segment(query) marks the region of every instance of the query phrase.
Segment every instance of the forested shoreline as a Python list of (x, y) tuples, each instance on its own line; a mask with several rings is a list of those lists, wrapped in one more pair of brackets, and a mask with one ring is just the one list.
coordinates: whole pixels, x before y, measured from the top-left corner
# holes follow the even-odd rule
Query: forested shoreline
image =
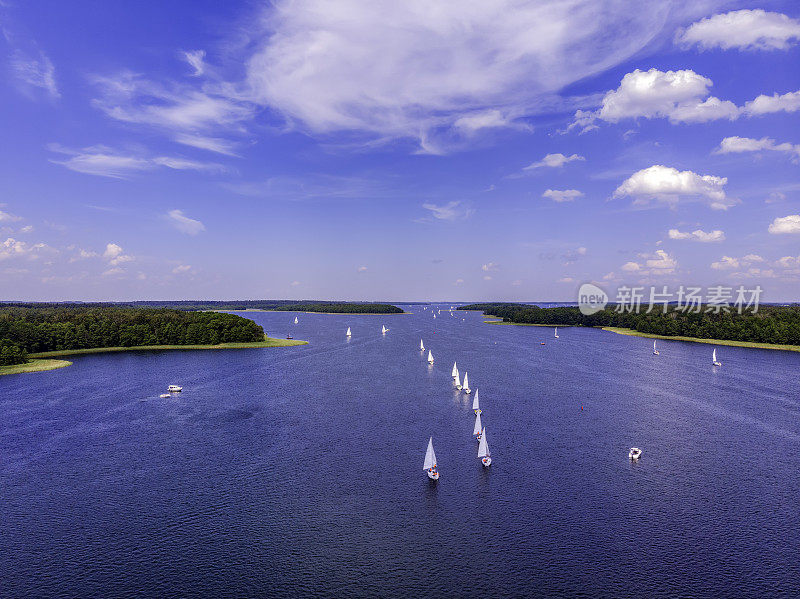
[(466, 305), (458, 309), (482, 310), (486, 314), (501, 317), (506, 323), (627, 328), (646, 334), (787, 345), (800, 345), (800, 306), (778, 306), (762, 305), (756, 313), (748, 311), (739, 314), (735, 311), (714, 313), (702, 305), (699, 313), (678, 310), (671, 306), (664, 310), (662, 306), (655, 307), (650, 313), (618, 313), (612, 305), (592, 315), (583, 315), (577, 307), (565, 307), (543, 308), (530, 305), (495, 303)]
[(0, 308), (5, 307), (38, 308), (51, 307), (55, 308), (68, 306), (86, 308), (117, 307), (142, 308), (169, 308), (186, 311), (217, 310), (228, 310), (232, 311), (245, 310), (296, 311), (330, 313), (374, 313), (378, 314), (397, 313), (403, 313), (402, 309), (394, 305), (383, 303), (355, 302), (335, 302), (316, 300), (179, 300), (175, 301), (143, 301), (121, 302), (71, 303), (39, 303), (17, 302), (0, 304)]
[(49, 304), (34, 307), (0, 306), (0, 366), (25, 363), (29, 354), (45, 352), (108, 347), (132, 347), (156, 345), (216, 345), (224, 343), (247, 343), (264, 341), (263, 328), (251, 320), (232, 314), (159, 308)]

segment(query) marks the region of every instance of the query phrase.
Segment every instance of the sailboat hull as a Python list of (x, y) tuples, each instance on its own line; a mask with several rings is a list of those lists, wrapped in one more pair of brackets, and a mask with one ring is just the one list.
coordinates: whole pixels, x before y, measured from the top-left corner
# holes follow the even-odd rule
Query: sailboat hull
[(470, 394), (471, 393), (471, 389), (463, 389), (466, 394)]
[(439, 473), (436, 471), (430, 471), (430, 470), (426, 472), (429, 479), (436, 481), (439, 479)]
[(487, 467), (491, 466), (492, 461), (490, 457), (486, 456), (488, 457), (481, 458), (483, 459), (481, 461), (483, 466), (489, 468)]
[(476, 409), (478, 410), (474, 410), (474, 412), (476, 416), (482, 413), (482, 410), (480, 409)]

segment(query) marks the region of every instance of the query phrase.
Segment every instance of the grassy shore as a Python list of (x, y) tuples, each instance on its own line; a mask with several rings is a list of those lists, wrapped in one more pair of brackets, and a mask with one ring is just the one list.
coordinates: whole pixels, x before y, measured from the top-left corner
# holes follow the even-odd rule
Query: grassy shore
[(71, 361), (52, 359), (34, 359), (24, 364), (5, 366), (0, 366), (0, 376), (4, 375), (17, 374), (50, 370), (66, 367), (72, 365)]
[(728, 340), (708, 339), (680, 336), (668, 336), (643, 333), (632, 329), (613, 327), (603, 327), (602, 330), (613, 332), (618, 334), (657, 339), (684, 341), (726, 346), (731, 346), (753, 348), (779, 350), (800, 352), (800, 346), (796, 345), (786, 345), (736, 341)]

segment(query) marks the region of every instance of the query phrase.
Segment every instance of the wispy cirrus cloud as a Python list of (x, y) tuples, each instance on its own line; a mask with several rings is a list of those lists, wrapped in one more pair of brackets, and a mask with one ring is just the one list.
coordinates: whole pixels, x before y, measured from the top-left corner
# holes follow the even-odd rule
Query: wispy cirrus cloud
[(699, 229), (689, 232), (682, 232), (677, 229), (669, 229), (668, 234), (669, 239), (676, 240), (687, 240), (705, 243), (712, 243), (724, 241), (726, 238), (724, 232), (720, 230), (715, 230), (706, 232), (701, 229)]
[(51, 100), (58, 100), (61, 96), (56, 80), (54, 65), (48, 56), (42, 51), (38, 51), (36, 55), (17, 49), (12, 54), (10, 62), (12, 72), (20, 90), (28, 96), (32, 96), (37, 92), (42, 92)]
[(176, 209), (172, 209), (166, 215), (166, 217), (172, 226), (180, 232), (190, 235), (196, 235), (205, 230), (205, 225), (200, 221), (186, 216), (182, 210)]
[(430, 203), (425, 203), (421, 206), (426, 210), (428, 210), (433, 218), (439, 220), (452, 221), (464, 219), (469, 217), (474, 213), (473, 209), (463, 206), (460, 201), (452, 201), (441, 205)]

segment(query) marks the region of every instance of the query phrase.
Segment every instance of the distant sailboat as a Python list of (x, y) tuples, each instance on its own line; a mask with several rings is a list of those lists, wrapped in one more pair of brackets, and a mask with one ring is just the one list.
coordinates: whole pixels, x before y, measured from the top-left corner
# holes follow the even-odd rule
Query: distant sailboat
[(439, 475), (436, 458), (432, 442), (432, 438), (430, 436), (425, 457), (423, 468), (426, 472), (427, 476), (432, 480), (439, 480)]
[(557, 327), (555, 327), (554, 336), (556, 339), (559, 338), (558, 331), (557, 332)]
[(436, 318), (436, 314), (433, 314), (433, 318), (435, 319)]
[(294, 320), (294, 324), (298, 324), (298, 317), (295, 317)]
[(352, 335), (350, 327), (348, 327), (346, 332), (346, 336), (349, 337)]
[(482, 426), (481, 420), (480, 413), (476, 414), (475, 425), (473, 431), (473, 437), (474, 435), (479, 442), (481, 438)]
[(656, 348), (656, 340), (654, 340), (653, 345), (653, 355), (660, 355), (658, 350)]
[(484, 467), (489, 467), (492, 461), (490, 452), (488, 446), (485, 428), (483, 428), (479, 443), (478, 452), (478, 457), (481, 458), (481, 461)]
[(424, 352), (425, 349), (424, 344), (422, 338), (420, 341), (420, 351)]
[(712, 362), (713, 366), (719, 366), (723, 365), (718, 361), (716, 355), (716, 349), (714, 349), (712, 355)]
[(385, 325), (382, 325), (382, 334), (386, 334), (386, 333), (389, 329), (386, 328)]
[(427, 360), (429, 364), (433, 364), (434, 360), (433, 355), (432, 357), (432, 353), (429, 349)]
[(454, 364), (451, 372), (451, 376), (455, 379), (458, 375), (457, 362), (454, 362)]
[(463, 389), (467, 394), (471, 393), (471, 389), (469, 387), (468, 378), (468, 374), (465, 370), (465, 372), (463, 384)]
[(475, 396), (473, 401), (472, 408), (475, 414), (478, 415), (483, 412), (481, 411), (479, 404), (479, 398), (478, 391), (476, 388)]
[(458, 371), (457, 370), (456, 375), (454, 380), (454, 384), (456, 388), (456, 389), (460, 390), (462, 389), (462, 385), (460, 379)]

